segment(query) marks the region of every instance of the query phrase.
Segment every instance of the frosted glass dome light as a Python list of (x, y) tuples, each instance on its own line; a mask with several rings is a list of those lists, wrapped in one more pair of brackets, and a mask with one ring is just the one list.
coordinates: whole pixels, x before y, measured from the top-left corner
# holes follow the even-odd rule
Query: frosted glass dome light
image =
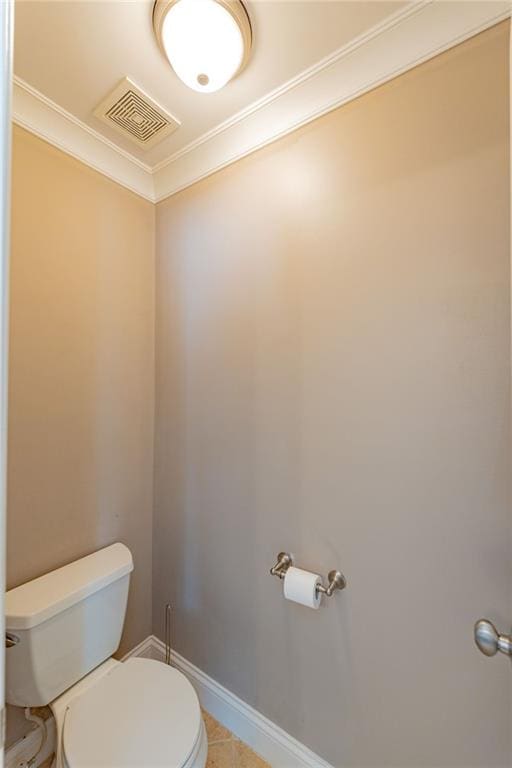
[(153, 22), (157, 38), (165, 54), (176, 74), (187, 86), (199, 92), (214, 92), (226, 85), (245, 65), (250, 49), (252, 39), (250, 23), (245, 9), (240, 0), (157, 0), (154, 7)]

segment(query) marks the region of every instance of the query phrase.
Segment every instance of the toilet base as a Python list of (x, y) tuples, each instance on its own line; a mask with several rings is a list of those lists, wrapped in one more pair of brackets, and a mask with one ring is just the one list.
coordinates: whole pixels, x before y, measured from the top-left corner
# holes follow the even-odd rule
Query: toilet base
[(183, 768), (205, 768), (207, 758), (208, 746), (206, 729), (203, 720), (201, 723), (201, 733), (197, 743), (197, 750), (195, 750)]

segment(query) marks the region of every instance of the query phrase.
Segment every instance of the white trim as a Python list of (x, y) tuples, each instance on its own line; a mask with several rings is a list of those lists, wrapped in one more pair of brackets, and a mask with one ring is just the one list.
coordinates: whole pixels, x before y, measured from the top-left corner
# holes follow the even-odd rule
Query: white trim
[[(41, 733), (40, 729), (36, 727), (31, 730), (27, 735), (18, 741), (6, 751), (5, 760), (5, 768), (25, 768), (36, 753), (39, 748), (41, 741)], [(45, 722), (47, 733), (47, 737), (44, 745), (41, 751), (37, 756), (37, 760), (32, 764), (32, 768), (37, 768), (54, 753), (56, 736), (55, 731), (55, 721), (53, 717), (49, 717)]]
[[(328, 763), (263, 715), (236, 696), (173, 650), (171, 656), (171, 663), (188, 678), (196, 690), (202, 706), (223, 725), (248, 745), (274, 768), (333, 768)], [(151, 635), (125, 657), (140, 656), (161, 661), (165, 660), (165, 645), (157, 638)]]
[(13, 121), (19, 125), (137, 194), (153, 202), (154, 198), (154, 188), (151, 168), (101, 135), (19, 78), (14, 76), (13, 103)]
[[(11, 158), (11, 121), (14, 0), (1, 3), (0, 12), (0, 637), (4, 637), (5, 629), (4, 602), (5, 596), (6, 550), (5, 544), (6, 520), (7, 452), (8, 406), (7, 390), (8, 386), (9, 262), (10, 238), (10, 211), (11, 205), (10, 182)], [(0, 663), (0, 768), (4, 767), (5, 713), (4, 689), (5, 675), (5, 646), (3, 642)]]
[(13, 116), (15, 122), (131, 190), (153, 202), (158, 202), (278, 139), (473, 36), (510, 16), (511, 8), (509, 0), (476, 0), (472, 2), (448, 3), (441, 0), (415, 0), (349, 43), (228, 119), (152, 168), (104, 137), (20, 79), (15, 77)]
[[(155, 645), (156, 638), (151, 635), (147, 637), (122, 657), (120, 662), (123, 662), (132, 657), (145, 658), (157, 658), (154, 654), (153, 650), (156, 646)], [(165, 659), (165, 649), (163, 658)]]
[(147, 172), (151, 172), (152, 168), (135, 157), (80, 120), (60, 106), (28, 84), (21, 78), (15, 75), (13, 78), (14, 85), (24, 90), (46, 106), (55, 111), (61, 116), (107, 146), (118, 154), (130, 161)]
[(445, 3), (440, 0), (420, 0), (402, 10), (306, 72), (173, 156), (168, 164), (159, 164), (154, 171), (155, 194), (157, 202), (181, 190), (354, 99), (510, 16), (510, 3), (506, 0), (502, 2), (475, 2)]
[[(184, 673), (193, 685), (203, 708), (250, 747), (274, 768), (333, 768), (329, 764), (256, 710), (211, 678), (179, 654), (172, 650), (171, 657), (172, 665)], [(41, 737), (39, 729), (34, 729), (7, 750), (5, 768), (21, 768), (36, 752), (39, 746)], [(148, 636), (123, 657), (121, 662), (134, 657), (155, 659), (163, 662), (165, 658), (165, 646), (156, 636)], [(51, 717), (46, 721), (47, 737), (45, 745), (32, 768), (36, 768), (53, 753), (55, 746), (55, 719)]]
[(318, 62), (248, 106), (173, 154), (153, 167), (153, 172), (157, 172), (226, 130), (248, 118), (254, 113), (272, 103), (296, 87), (306, 82), (356, 49), (401, 21), (408, 16), (418, 12), (425, 5), (433, 0), (413, 0), (410, 6), (396, 12), (382, 22), (322, 59)]

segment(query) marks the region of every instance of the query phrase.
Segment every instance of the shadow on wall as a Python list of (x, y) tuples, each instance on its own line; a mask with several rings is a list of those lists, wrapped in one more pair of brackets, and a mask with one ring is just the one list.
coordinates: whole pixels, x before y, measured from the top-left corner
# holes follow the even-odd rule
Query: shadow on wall
[[(175, 605), (174, 644), (178, 652), (336, 766), (416, 767), (508, 764), (511, 731), (485, 710), (509, 712), (508, 688), (476, 658), (471, 635), (476, 605), (507, 606), (511, 574), (497, 586), (487, 562), (508, 563), (510, 424), (508, 23), (482, 34), (157, 205), (156, 396), (153, 616), (155, 633), (163, 637), (163, 605), (170, 599)], [(281, 589), (268, 572), (279, 549), (291, 550), (302, 567), (323, 573), (338, 566), (348, 577), (348, 589), (314, 612), (283, 600)], [(432, 641), (432, 626), (449, 627), (450, 647)]]
[[(154, 317), (153, 206), (15, 126), (13, 156), (8, 485), (8, 588), (13, 587), (116, 541), (123, 541), (132, 551), (135, 563), (121, 652), (127, 651), (151, 632), (151, 553), (154, 380)], [(8, 744), (20, 733), (10, 712)]]

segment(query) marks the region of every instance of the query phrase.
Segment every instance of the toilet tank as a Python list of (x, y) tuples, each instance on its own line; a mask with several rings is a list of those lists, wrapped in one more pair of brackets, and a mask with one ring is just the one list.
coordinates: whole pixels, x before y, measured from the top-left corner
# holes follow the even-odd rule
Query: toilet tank
[(121, 543), (116, 543), (20, 586), (7, 592), (5, 603), (6, 632), (14, 636), (14, 645), (6, 648), (6, 700), (9, 704), (26, 707), (46, 705), (111, 656), (119, 646), (126, 611), (130, 574), (133, 569), (133, 560), (129, 549)]

